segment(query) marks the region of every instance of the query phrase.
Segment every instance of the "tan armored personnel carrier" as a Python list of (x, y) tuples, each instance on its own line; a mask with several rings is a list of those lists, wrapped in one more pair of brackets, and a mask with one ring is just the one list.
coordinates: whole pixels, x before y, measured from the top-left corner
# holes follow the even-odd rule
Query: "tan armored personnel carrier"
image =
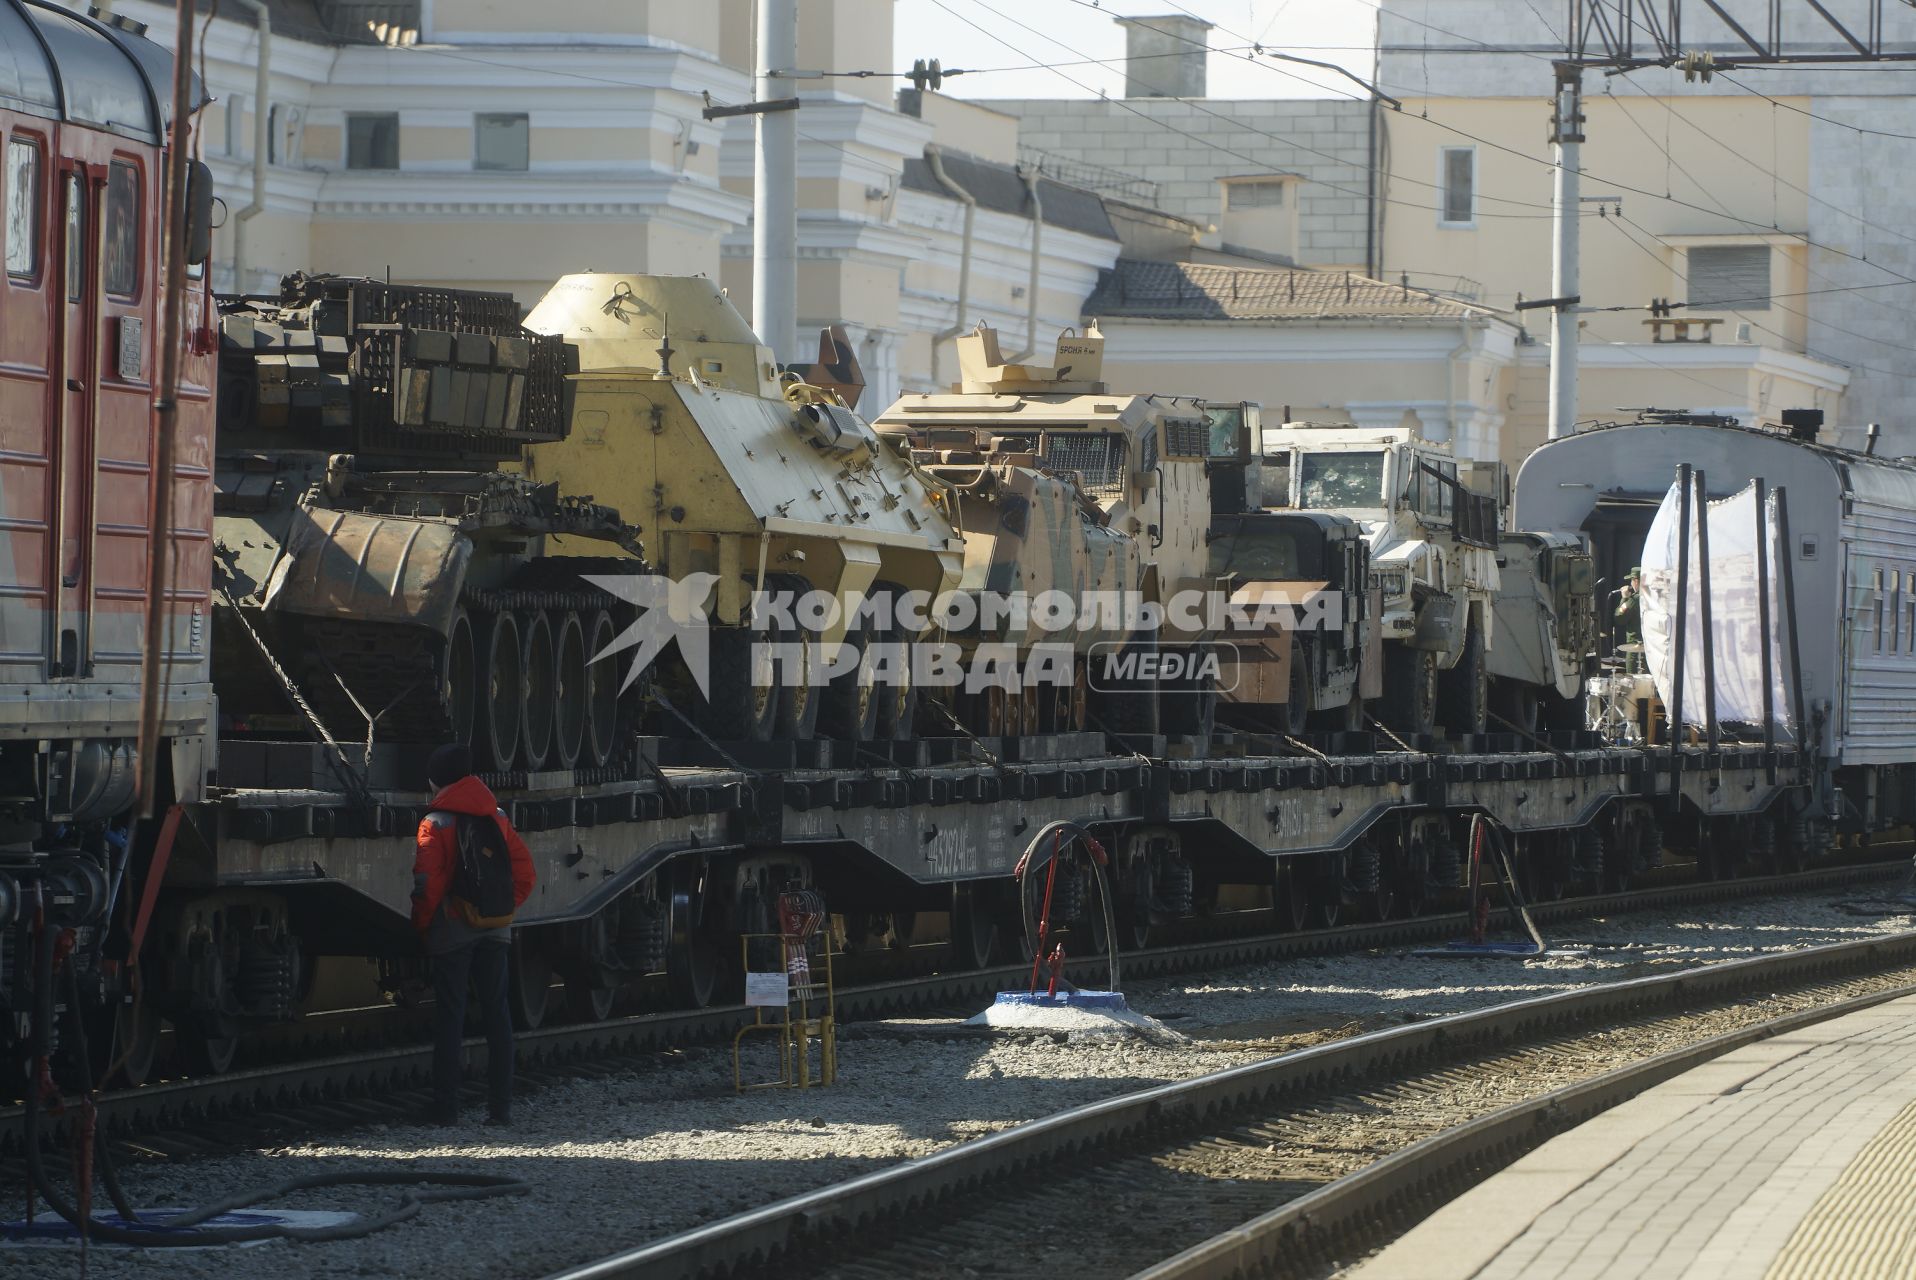
[[(907, 395), (873, 420), (882, 434), (906, 438), (915, 452), (950, 466), (1027, 468), (1069, 478), (1105, 533), (1131, 541), (1136, 553), (1132, 580), (1124, 584), (1150, 605), (1163, 606), (1178, 592), (1208, 590), (1206, 534), (1211, 510), (1206, 465), (1210, 426), (1196, 401), (1111, 392), (1102, 381), (1103, 338), (1096, 330), (1060, 336), (1051, 365), (1008, 364), (1001, 357), (995, 332), (982, 326), (957, 340), (963, 382), (954, 392)], [(1215, 691), (1187, 694), (1152, 676), (1169, 654), (1184, 654), (1203, 639), (1203, 633), (1169, 616), (1157, 630), (1136, 629), (1093, 649), (1090, 680), (1103, 724), (1118, 732), (1208, 733)], [(1045, 574), (1058, 587), (1097, 576), (1060, 564)], [(968, 558), (997, 559), (997, 551), (977, 548), (971, 520), (965, 519)]]
[[(643, 528), (653, 567), (677, 581), (696, 573), (713, 575), (710, 715), (701, 726), (713, 739), (809, 738), (822, 715), (826, 731), (853, 739), (909, 735), (915, 698), (909, 679), (873, 681), (868, 660), (888, 627), (855, 621), (857, 601), (872, 593), (922, 591), (934, 596), (957, 583), (964, 543), (935, 504), (925, 476), (891, 450), (831, 390), (781, 378), (773, 358), (719, 288), (706, 278), (593, 273), (566, 276), (557, 282), (525, 322), (535, 332), (562, 335), (579, 349), (572, 431), (563, 442), (528, 449), (531, 476), (606, 503), (622, 502)], [(773, 618), (752, 643), (751, 600), (759, 587), (770, 593), (823, 591), (841, 603), (830, 621)], [(806, 673), (773, 672), (769, 656), (775, 645), (796, 646), (806, 664), (853, 670), (821, 686)], [(841, 643), (858, 648), (857, 662), (846, 664)]]

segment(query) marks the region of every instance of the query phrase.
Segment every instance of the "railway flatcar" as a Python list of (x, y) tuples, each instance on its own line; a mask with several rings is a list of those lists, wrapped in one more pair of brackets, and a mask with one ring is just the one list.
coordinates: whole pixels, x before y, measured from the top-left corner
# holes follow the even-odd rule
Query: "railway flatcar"
[(1785, 495), (1789, 540), (1787, 551), (1796, 603), (1794, 625), (1802, 682), (1803, 746), (1816, 762), (1817, 814), (1838, 832), (1865, 833), (1906, 825), (1916, 816), (1916, 465), (1819, 443), (1820, 412), (1795, 411), (1780, 429), (1751, 428), (1718, 419), (1677, 416), (1594, 429), (1548, 443), (1528, 457), (1517, 475), (1514, 520), (1522, 529), (1586, 534), (1594, 547), (1597, 574), (1615, 586), (1642, 560), (1645, 535), (1681, 464), (1703, 474), (1710, 499), (1728, 497), (1759, 479)]

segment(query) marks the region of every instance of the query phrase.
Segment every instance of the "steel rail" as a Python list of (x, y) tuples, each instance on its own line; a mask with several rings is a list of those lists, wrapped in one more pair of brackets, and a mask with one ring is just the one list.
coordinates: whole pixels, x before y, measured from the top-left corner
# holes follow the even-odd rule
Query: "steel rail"
[[(422, 1085), (430, 1079), (431, 1045), (409, 1044), (103, 1092), (97, 1098), (97, 1122), (111, 1135), (189, 1127), (209, 1117), (266, 1110), (306, 1102), (373, 1096)], [(1125, 953), (1126, 974), (1134, 980), (1462, 937), (1469, 924), (1467, 912), (1448, 912), (1302, 933), (1260, 934), (1170, 945)], [(590, 1024), (572, 1024), (519, 1033), (515, 1052), (522, 1070), (606, 1060), (727, 1040), (752, 1017), (742, 1005), (702, 1010), (650, 1013)], [(1806, 872), (1722, 881), (1699, 881), (1562, 900), (1531, 907), (1532, 916), (1544, 923), (1882, 881), (1906, 872), (1907, 863), (1896, 861), (1820, 868)], [(1017, 964), (868, 983), (837, 993), (840, 1024), (989, 1001), (1000, 990), (1020, 987), (1029, 977), (1027, 966)], [(20, 1152), (20, 1107), (0, 1108), (0, 1158)], [(1102, 976), (1102, 961), (1093, 957), (1072, 962), (1071, 973), (1084, 979)], [(485, 1060), (483, 1037), (467, 1041), (468, 1061), (476, 1072)], [(42, 1130), (57, 1139), (70, 1116), (44, 1116)]]
[(893, 1222), (908, 1215), (927, 1215), (1007, 1178), (1121, 1149), (1123, 1145), (1191, 1132), (1252, 1104), (1271, 1105), (1380, 1071), (1398, 1071), (1479, 1049), (1507, 1048), (1516, 1039), (1544, 1037), (1594, 1024), (1716, 1002), (1743, 994), (1916, 963), (1916, 932), (1710, 965), (1670, 974), (1602, 985), (1443, 1017), (1333, 1042), (1177, 1083), (1163, 1085), (1079, 1107), (554, 1274), (554, 1280), (604, 1280), (628, 1276), (673, 1280), (764, 1267), (785, 1254), (888, 1233)]
[(1333, 1255), (1346, 1259), (1394, 1234), (1392, 1222), (1413, 1222), (1491, 1176), (1551, 1138), (1651, 1088), (1733, 1050), (1916, 993), (1916, 986), (1903, 986), (1800, 1011), (1724, 1033), (1521, 1101), (1418, 1141), (1253, 1220), (1134, 1274), (1130, 1280), (1221, 1280), (1302, 1272)]

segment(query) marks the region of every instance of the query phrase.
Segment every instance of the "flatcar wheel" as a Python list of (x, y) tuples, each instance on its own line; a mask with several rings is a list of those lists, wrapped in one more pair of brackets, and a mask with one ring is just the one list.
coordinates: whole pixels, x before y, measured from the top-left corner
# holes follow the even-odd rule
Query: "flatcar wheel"
[(574, 1021), (587, 1022), (603, 1022), (611, 1017), (618, 993), (615, 987), (599, 985), (595, 975), (569, 977), (564, 985), (568, 1016)]
[(230, 1070), (236, 1056), (239, 1040), (236, 1035), (220, 1035), (208, 1034), (204, 1027), (189, 1024), (176, 1024), (176, 1041), (187, 1071), (195, 1075), (221, 1075)]
[(953, 886), (953, 900), (950, 922), (950, 940), (951, 960), (954, 969), (967, 970), (984, 968), (992, 963), (997, 950), (999, 927), (994, 896), (984, 884), (958, 884)]
[(546, 766), (551, 751), (555, 721), (558, 679), (556, 646), (550, 619), (544, 611), (535, 611), (525, 627), (522, 645), (524, 674), (521, 733), (523, 765), (529, 772)]
[(611, 763), (617, 752), (619, 743), (619, 725), (620, 669), (615, 655), (600, 658), (617, 634), (609, 611), (600, 610), (586, 621), (583, 628), (585, 641), (586, 720), (583, 744), (585, 764), (589, 767), (601, 767)]
[(1279, 925), (1286, 932), (1300, 932), (1312, 927), (1312, 891), (1311, 878), (1300, 866), (1297, 859), (1280, 858), (1277, 862), (1274, 901)]
[(487, 631), (483, 664), (484, 678), (479, 690), (481, 700), (474, 718), (481, 731), (481, 754), (493, 770), (508, 771), (517, 757), (524, 698), (523, 659), (520, 631), (515, 617), (508, 611), (494, 616)]
[(538, 1030), (546, 1020), (554, 971), (550, 958), (538, 944), (529, 942), (523, 933), (516, 931), (511, 946), (511, 962), (508, 983), (508, 1002), (514, 1026), (521, 1031)]
[(467, 743), (472, 742), (477, 712), (477, 665), (473, 627), (465, 609), (456, 610), (446, 641), (442, 669), (441, 701), (446, 706), (454, 741)]
[(553, 765), (566, 769), (575, 768), (581, 759), (588, 709), (587, 656), (583, 623), (577, 614), (568, 612), (562, 616), (558, 626), (556, 657), (557, 690), (554, 702)]
[(113, 1010), (113, 1036), (109, 1042), (112, 1052), (94, 1071), (94, 1079), (102, 1079), (106, 1069), (119, 1062), (119, 1070), (111, 1082), (126, 1086), (145, 1085), (153, 1071), (153, 1060), (159, 1057), (159, 1012), (150, 1000), (133, 1000)]

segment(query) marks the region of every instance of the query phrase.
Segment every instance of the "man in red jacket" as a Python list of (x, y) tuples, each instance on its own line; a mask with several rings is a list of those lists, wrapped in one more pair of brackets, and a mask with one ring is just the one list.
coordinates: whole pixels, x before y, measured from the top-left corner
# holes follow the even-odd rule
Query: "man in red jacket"
[(473, 774), (471, 752), (464, 744), (454, 743), (438, 748), (428, 760), (427, 779), (435, 794), (417, 833), (412, 919), (432, 960), (435, 995), (434, 1103), (426, 1118), (433, 1124), (451, 1124), (457, 1121), (457, 1092), (463, 1065), (464, 1016), (469, 982), (476, 989), (488, 1042), (489, 1125), (509, 1125), (514, 1048), (507, 993), (512, 913), (527, 900), (537, 879), (529, 851), (485, 784)]

